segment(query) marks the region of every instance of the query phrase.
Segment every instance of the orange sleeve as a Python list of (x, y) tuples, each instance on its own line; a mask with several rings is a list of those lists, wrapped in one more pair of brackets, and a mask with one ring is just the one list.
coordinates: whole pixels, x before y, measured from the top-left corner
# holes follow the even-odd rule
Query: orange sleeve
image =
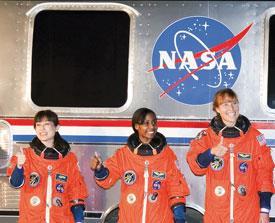
[(190, 144), (190, 148), (186, 156), (187, 162), (192, 172), (196, 175), (205, 175), (207, 171), (208, 168), (201, 168), (197, 162), (198, 155), (202, 153), (211, 147), (210, 141), (211, 143), (210, 136), (208, 130), (202, 130), (197, 136), (194, 140), (192, 140)]
[(190, 192), (184, 176), (179, 169), (176, 164), (177, 160), (177, 158), (173, 151), (169, 148), (171, 151), (171, 153), (168, 166), (169, 171), (167, 173), (167, 186), (169, 201), (169, 203), (171, 207), (176, 204), (179, 203), (184, 203), (186, 202), (186, 198), (185, 198)]
[(123, 162), (118, 161), (121, 160), (123, 156), (123, 152), (122, 149), (124, 148), (121, 148), (117, 150), (113, 156), (109, 158), (104, 162), (104, 166), (108, 169), (109, 172), (107, 177), (103, 180), (101, 180), (95, 179), (97, 184), (101, 187), (105, 189), (107, 189), (113, 186), (121, 176), (121, 171), (119, 167), (119, 164)]
[(85, 198), (89, 197), (88, 196), (88, 192), (86, 184), (84, 180), (84, 178), (81, 174), (78, 163), (77, 159), (74, 153), (70, 152), (70, 164), (71, 162), (70, 169), (70, 175), (72, 179), (71, 183), (70, 181), (70, 186), (68, 190), (68, 194), (70, 202), (71, 207), (72, 206), (76, 204), (84, 204)]
[(275, 193), (275, 189), (273, 183), (273, 170), (275, 166), (272, 158), (270, 148), (265, 145), (261, 146), (258, 146), (257, 150), (259, 151), (258, 156), (255, 160), (256, 164), (257, 172), (257, 187), (258, 191), (265, 192), (270, 192)]

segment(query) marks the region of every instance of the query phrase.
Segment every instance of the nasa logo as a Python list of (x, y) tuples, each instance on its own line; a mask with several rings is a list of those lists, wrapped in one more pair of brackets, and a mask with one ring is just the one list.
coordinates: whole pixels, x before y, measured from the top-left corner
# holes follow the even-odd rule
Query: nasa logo
[(217, 91), (223, 88), (231, 88), (234, 84), (239, 74), (241, 66), (241, 53), (238, 43), (246, 34), (253, 24), (248, 25), (245, 29), (235, 36), (227, 27), (218, 21), (207, 17), (188, 17), (177, 21), (166, 28), (161, 34), (157, 40), (154, 47), (152, 57), (152, 67), (148, 72), (153, 71), (155, 78), (163, 91), (159, 97), (166, 95), (184, 104), (197, 105), (206, 104), (210, 102)]
[(62, 193), (64, 193), (64, 185), (62, 184), (57, 184), (56, 187), (57, 192)]
[(246, 173), (246, 172), (248, 169), (248, 164), (245, 162), (243, 162), (239, 164), (239, 169), (241, 173)]
[(161, 181), (157, 180), (153, 181), (153, 189), (155, 190), (159, 190), (161, 187)]

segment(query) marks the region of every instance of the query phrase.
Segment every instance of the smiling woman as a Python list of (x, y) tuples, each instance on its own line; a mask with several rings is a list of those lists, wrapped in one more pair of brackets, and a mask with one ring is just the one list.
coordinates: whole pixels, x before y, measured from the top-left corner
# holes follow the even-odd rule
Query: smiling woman
[(84, 213), (85, 205), (84, 200), (88, 195), (86, 185), (78, 167), (78, 162), (74, 153), (70, 152), (70, 145), (58, 134), (59, 122), (57, 114), (50, 110), (44, 110), (38, 112), (35, 116), (34, 121), (34, 125), (37, 135), (32, 141), (29, 148), (25, 148), (12, 157), (7, 172), (11, 186), (17, 189), (20, 188), (20, 210), (19, 223), (38, 222), (80, 223), (84, 222)]
[(134, 129), (135, 133), (137, 133), (141, 142), (145, 144), (149, 144), (151, 140), (155, 137), (158, 128), (157, 125), (157, 121), (156, 114), (150, 110), (140, 109), (136, 111), (132, 119), (133, 121)]
[[(38, 113), (37, 114), (35, 117), (35, 121), (34, 125), (36, 133), (38, 138), (45, 146), (50, 148), (54, 148), (54, 138), (59, 128), (58, 120), (56, 115), (53, 113), (41, 111), (42, 112)], [(48, 113), (47, 115), (45, 114)], [(53, 116), (52, 118), (50, 117)]]
[[(13, 217), (17, 223), (20, 191), (9, 187), (5, 173), (10, 157), (26, 146), (37, 134), (33, 127), (33, 116), (39, 110), (52, 109), (59, 114), (61, 127), (58, 131), (78, 157), (79, 165), (89, 189), (89, 197), (86, 201), (85, 223), (103, 223), (108, 215), (118, 204), (121, 199), (127, 202), (127, 197), (120, 197), (120, 181), (110, 190), (104, 190), (97, 186), (88, 165), (91, 156), (98, 150), (104, 161), (114, 154), (117, 148), (128, 144), (132, 156), (146, 158), (141, 153), (153, 154), (152, 146), (158, 153), (152, 157), (160, 155), (165, 149), (158, 154), (162, 147), (164, 140), (158, 133), (162, 133), (179, 160), (179, 168), (183, 171), (191, 192), (186, 204), (187, 210), (187, 223), (198, 223), (203, 221), (188, 221), (188, 209), (192, 208), (203, 215), (205, 211), (205, 177), (197, 177), (193, 175), (185, 159), (191, 142), (199, 131), (208, 127), (213, 117), (212, 129), (217, 136), (222, 128), (230, 124), (212, 112), (212, 100), (215, 93), (222, 88), (232, 88), (237, 92), (240, 102), (240, 112), (249, 118), (255, 127), (266, 136), (267, 146), (271, 147), (272, 155), (275, 161), (275, 9), (274, 1), (141, 1), (106, 1), (98, 0), (88, 1), (66, 0), (57, 1), (1, 0), (0, 5), (0, 100), (0, 118), (7, 122), (0, 130), (0, 174), (4, 175), (0, 179), (0, 222), (10, 222), (5, 216)], [(130, 125), (133, 113), (140, 107), (148, 107), (155, 111), (158, 118), (156, 127), (153, 122), (139, 123), (142, 128), (148, 131), (144, 140), (135, 135), (130, 137), (134, 132)], [(227, 135), (216, 141), (214, 147), (219, 144), (218, 156), (207, 169), (222, 174), (227, 166), (219, 156), (227, 156), (229, 149), (227, 143), (238, 130), (227, 127), (222, 133)], [(234, 157), (240, 162), (234, 167), (245, 179), (252, 169), (251, 154), (242, 152)], [(228, 189), (220, 184), (214, 187), (213, 198), (227, 200)], [(125, 183), (132, 183), (135, 178), (130, 171), (125, 176)], [(240, 188), (236, 187), (235, 194), (244, 195), (244, 184), (239, 183)], [(275, 206), (270, 211), (271, 221), (275, 222)], [(241, 123), (237, 118), (235, 126), (245, 131)], [(63, 191), (62, 185), (58, 185), (54, 190)], [(159, 178), (163, 177), (162, 172), (153, 174)], [(138, 148), (142, 141), (145, 142), (152, 137), (150, 143), (144, 143)], [(231, 112), (229, 116), (235, 121), (236, 116)], [(205, 131), (196, 138), (205, 138)], [(57, 156), (55, 150), (47, 149), (46, 154), (50, 151)], [(129, 201), (134, 202), (134, 196), (129, 195)], [(264, 143), (264, 138), (259, 135), (258, 140)], [(37, 179), (36, 175), (32, 175), (33, 183)], [(270, 202), (275, 204), (275, 195)], [(131, 148), (138, 150), (135, 155)], [(152, 132), (158, 127), (154, 137)], [(249, 187), (245, 196), (249, 196)], [(156, 181), (155, 188), (160, 185)], [(7, 154), (7, 144), (10, 149)], [(161, 189), (167, 185), (161, 184)], [(158, 194), (157, 201), (161, 199)], [(235, 106), (229, 103), (229, 107)]]
[(185, 208), (185, 198), (189, 193), (188, 187), (182, 174), (176, 165), (177, 161), (177, 157), (172, 150), (166, 143), (166, 139), (161, 133), (157, 132), (157, 118), (155, 112), (147, 108), (140, 108), (133, 113), (132, 120), (132, 126), (134, 133), (128, 137), (127, 145), (117, 150), (115, 154), (103, 163), (98, 154), (91, 158), (91, 168), (94, 172), (95, 179), (97, 184), (105, 189), (111, 188), (117, 180), (122, 179), (121, 186), (121, 197), (119, 207), (119, 217), (118, 222), (147, 222), (170, 223), (174, 222), (179, 223), (184, 223), (186, 219)]
[(239, 116), (239, 104), (237, 96), (234, 91), (233, 91), (229, 89), (225, 91), (221, 91), (215, 94), (213, 105), (213, 110), (218, 113), (221, 117), (224, 124), (229, 127), (234, 127)]
[(217, 114), (211, 121), (209, 127), (201, 132), (196, 139), (191, 142), (190, 149), (187, 155), (187, 161), (191, 169), (195, 175), (206, 175), (206, 191), (205, 198), (206, 208), (204, 218), (205, 223), (235, 222), (265, 223), (269, 223), (269, 212), (271, 208), (271, 197), (274, 191), (272, 179), (272, 173), (274, 166), (269, 147), (267, 145), (263, 134), (254, 128), (246, 117), (239, 114), (239, 107), (237, 95), (232, 89), (222, 89), (215, 94), (213, 102), (213, 109)]

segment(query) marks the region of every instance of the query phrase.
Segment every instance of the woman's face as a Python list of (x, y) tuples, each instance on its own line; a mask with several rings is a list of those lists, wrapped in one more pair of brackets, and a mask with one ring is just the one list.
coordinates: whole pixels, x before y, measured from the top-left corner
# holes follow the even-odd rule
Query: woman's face
[(238, 117), (239, 115), (239, 104), (237, 100), (233, 98), (226, 96), (225, 96), (221, 104), (216, 108), (216, 112), (218, 112), (221, 116), (222, 120), (226, 126), (227, 126), (231, 127), (235, 125)]
[(46, 147), (53, 147), (54, 143), (54, 137), (57, 130), (58, 132), (59, 125), (57, 126), (56, 127), (52, 121), (48, 121), (47, 118), (43, 118), (40, 122), (36, 122), (35, 126), (35, 130), (38, 138)]
[(158, 128), (157, 125), (157, 120), (153, 113), (148, 113), (146, 116), (143, 124), (135, 124), (135, 129), (137, 130), (139, 137), (139, 138), (141, 141), (142, 142), (148, 144), (154, 137), (156, 133)]

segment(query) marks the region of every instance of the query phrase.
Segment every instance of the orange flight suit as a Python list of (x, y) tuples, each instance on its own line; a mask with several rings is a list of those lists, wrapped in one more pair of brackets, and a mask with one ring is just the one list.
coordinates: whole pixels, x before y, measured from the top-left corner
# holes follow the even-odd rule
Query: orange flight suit
[[(274, 164), (271, 155), (270, 149), (266, 146), (264, 136), (257, 130), (251, 126), (246, 133), (236, 138), (224, 138), (223, 145), (229, 148), (230, 143), (234, 145), (234, 183), (235, 187), (234, 196), (234, 223), (259, 223), (260, 206), (259, 197), (258, 192), (275, 192), (272, 181)], [(200, 135), (201, 137), (192, 141), (190, 150), (187, 155), (187, 161), (191, 169), (195, 175), (206, 175), (205, 215), (204, 220), (205, 223), (228, 223), (230, 218), (230, 158), (229, 151), (220, 159), (215, 162), (211, 162), (209, 166), (205, 168), (200, 167), (197, 161), (198, 155), (215, 146), (220, 142), (221, 138), (210, 127), (206, 130), (203, 130)]]
[[(86, 186), (83, 178), (79, 170), (77, 158), (74, 153), (70, 152), (63, 158), (56, 160), (51, 160), (45, 159), (35, 154), (32, 148), (24, 148), (24, 153), (26, 157), (26, 160), (23, 166), (24, 170), (24, 183), (20, 192), (20, 210), (19, 223), (46, 223), (46, 202), (47, 192), (51, 197), (51, 205), (49, 213), (49, 223), (74, 223), (73, 215), (70, 209), (75, 203), (76, 199), (79, 204), (84, 203), (84, 199), (88, 196)], [(11, 163), (7, 170), (7, 176), (11, 175), (17, 163), (17, 156), (12, 156)], [(47, 189), (47, 185), (49, 181), (48, 176), (51, 176), (52, 186)]]
[[(171, 208), (174, 205), (178, 203), (185, 203), (185, 196), (189, 194), (189, 190), (184, 178), (176, 164), (177, 160), (176, 156), (172, 150), (167, 145), (158, 155), (144, 156), (136, 155), (126, 146), (125, 146), (117, 150), (115, 154), (104, 162), (104, 166), (109, 169), (109, 175), (103, 180), (96, 179), (97, 184), (106, 189), (115, 184), (121, 178), (121, 194), (119, 206), (119, 223), (131, 223), (142, 222), (142, 218), (143, 212), (146, 212), (145, 223), (173, 223), (173, 214)], [(146, 202), (143, 202), (147, 195), (144, 193), (145, 185), (145, 179), (144, 175), (148, 170), (148, 190)], [(146, 203), (146, 208), (143, 206)]]

